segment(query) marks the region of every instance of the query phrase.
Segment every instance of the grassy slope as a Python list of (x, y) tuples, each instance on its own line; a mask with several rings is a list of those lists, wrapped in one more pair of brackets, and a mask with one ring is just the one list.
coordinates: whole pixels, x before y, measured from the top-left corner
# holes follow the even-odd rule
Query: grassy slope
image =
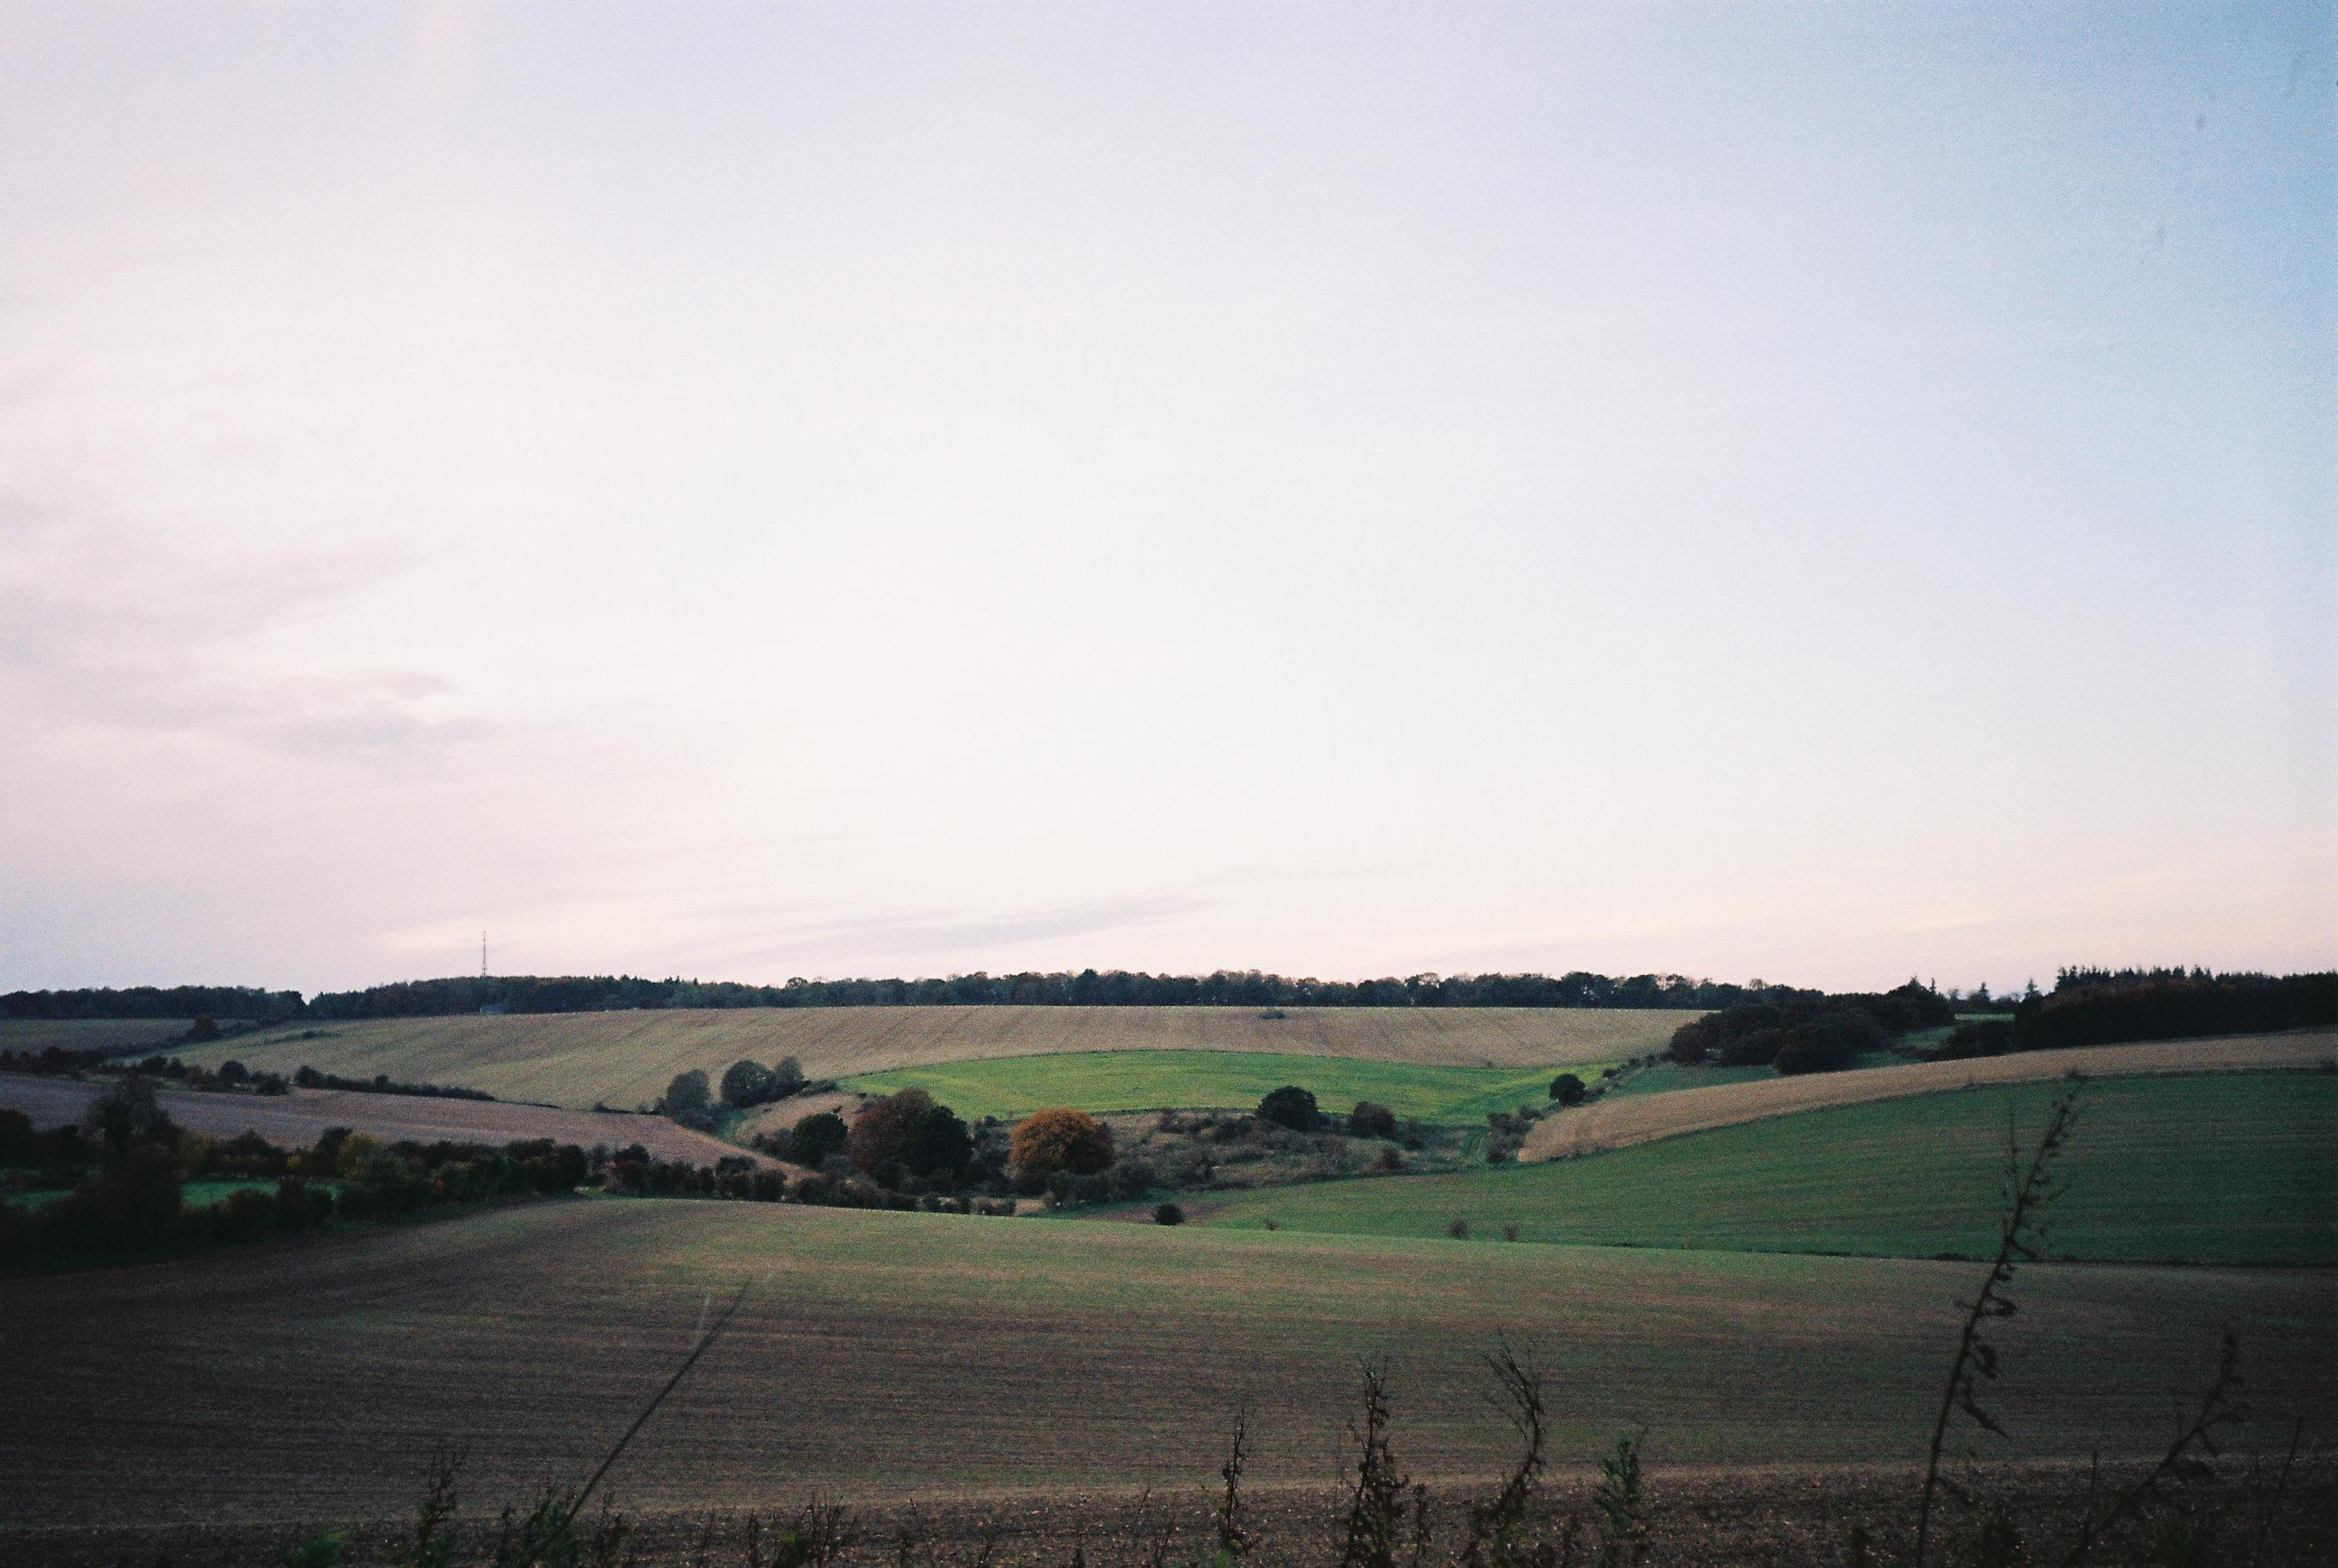
[[(1830, 1250), (1890, 1256), (1979, 1255), (1993, 1248), (2009, 1104), (2021, 1126), (2035, 1132), (2052, 1086), (2027, 1084), (1937, 1094), (1806, 1112), (1679, 1137), (1586, 1159), (1458, 1175), (1340, 1181), (1251, 1193), (1194, 1207), (1197, 1218), (1215, 1226), (1261, 1227), (1270, 1217), (1288, 1230), (1428, 1237), (1441, 1235), (1459, 1214), (1481, 1240), (1515, 1222), (1524, 1240), (1779, 1250)], [(2338, 1261), (2338, 1074), (2266, 1073), (2101, 1081), (2085, 1090), (2079, 1130), (2063, 1163), (2068, 1189), (2054, 1217), (2054, 1251), (2093, 1259), (2326, 1264)]]
[(1553, 1070), (1431, 1066), (1344, 1058), (1223, 1052), (1120, 1052), (1004, 1058), (861, 1075), (845, 1081), (843, 1087), (879, 1094), (918, 1084), (967, 1117), (1019, 1118), (1044, 1105), (1066, 1104), (1094, 1112), (1139, 1111), (1164, 1107), (1250, 1109), (1276, 1087), (1293, 1083), (1312, 1092), (1323, 1110), (1344, 1113), (1361, 1099), (1387, 1105), (1400, 1116), (1446, 1123), (1480, 1122), (1488, 1112), (1546, 1103)]
[[(678, 1359), (710, 1295), (760, 1280), (740, 1320), (610, 1478), (621, 1501), (642, 1507), (796, 1501), (812, 1484), (850, 1493), (1208, 1483), (1234, 1409), (1249, 1403), (1259, 1483), (1332, 1475), (1359, 1353), (1396, 1353), (1399, 1452), (1422, 1475), (1489, 1473), (1507, 1436), (1484, 1403), (1476, 1357), (1499, 1330), (1541, 1335), (1558, 1377), (1557, 1450), (1574, 1459), (1644, 1424), (1655, 1462), (1906, 1459), (1916, 1455), (1973, 1267), (1886, 1260), (1518, 1246), (849, 1212), (781, 1206), (610, 1200), (529, 1206), (417, 1227), (10, 1284), (10, 1353), (0, 1365), (0, 1515), (17, 1523), (407, 1515), (434, 1442), (468, 1441), (466, 1505), (489, 1506), (552, 1475), (578, 1476)], [(2337, 1406), (2338, 1323), (2330, 1273), (2036, 1268), (2021, 1277), (2022, 1315), (2003, 1326), (2009, 1384), (1997, 1406), (2029, 1453), (2130, 1449), (2161, 1440), (2167, 1393), (2197, 1381), (2226, 1322), (2243, 1332), (2254, 1385), (2326, 1411)]]
[(1661, 1049), (1692, 1013), (1655, 1010), (1460, 1009), (1406, 1008), (1292, 1009), (1279, 1021), (1247, 1008), (985, 1006), (664, 1011), (302, 1024), (179, 1054), (211, 1063), (231, 1055), (250, 1065), (290, 1072), (304, 1063), (342, 1075), (463, 1084), (509, 1098), (588, 1108), (597, 1101), (625, 1108), (653, 1102), (676, 1073), (696, 1067), (714, 1076), (742, 1056), (766, 1062), (793, 1054), (815, 1078), (992, 1057), (1101, 1051), (1247, 1051), (1443, 1065), (1527, 1068), (1607, 1062)]

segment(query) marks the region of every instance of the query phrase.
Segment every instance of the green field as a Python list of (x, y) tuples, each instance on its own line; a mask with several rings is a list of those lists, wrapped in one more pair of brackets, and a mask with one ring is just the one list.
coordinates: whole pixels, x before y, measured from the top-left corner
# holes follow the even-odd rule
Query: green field
[[(1981, 1256), (1994, 1248), (2009, 1110), (2033, 1134), (2054, 1086), (2027, 1084), (1943, 1093), (1811, 1112), (1677, 1137), (1586, 1159), (1456, 1175), (1354, 1180), (1201, 1199), (1188, 1206), (1195, 1220), (1213, 1226), (1381, 1235), (1440, 1236), (1459, 1215), (1477, 1240), (1497, 1239), (1513, 1223), (1524, 1240), (1904, 1257)], [(2078, 1129), (2061, 1166), (2068, 1190), (2055, 1209), (2049, 1243), (2054, 1254), (2096, 1260), (2326, 1265), (2338, 1259), (2338, 1074), (2269, 1073), (2097, 1081), (2084, 1090)]]
[[(814, 1485), (848, 1499), (1150, 1485), (1194, 1495), (1213, 1479), (1236, 1409), (1249, 1406), (1255, 1483), (1321, 1483), (1338, 1472), (1359, 1354), (1395, 1355), (1396, 1445), (1417, 1475), (1486, 1477), (1508, 1451), (1476, 1357), (1501, 1333), (1538, 1337), (1557, 1378), (1555, 1451), (1573, 1463), (1643, 1427), (1652, 1464), (1905, 1461), (1917, 1456), (1975, 1266), (1886, 1259), (1526, 1246), (644, 1200), (550, 1202), (315, 1240), (11, 1280), (0, 1392), (0, 1516), (19, 1526), (251, 1519), (408, 1519), (434, 1445), (468, 1444), (465, 1506), (482, 1509), (587, 1470), (689, 1346), (708, 1300), (754, 1281), (742, 1315), (609, 1477), (621, 1504), (633, 1508), (792, 1505)], [(2205, 1377), (2223, 1326), (2241, 1329), (2252, 1386), (2331, 1409), (2338, 1323), (2329, 1272), (2046, 1267), (2021, 1277), (2022, 1314), (2002, 1326), (2009, 1378), (1991, 1400), (2027, 1454), (2128, 1453), (2164, 1442), (2167, 1397)], [(2278, 1421), (2246, 1440), (2278, 1446)]]
[[(235, 1191), (247, 1189), (255, 1189), (273, 1193), (279, 1184), (274, 1178), (188, 1181), (182, 1185), (182, 1201), (188, 1209), (206, 1207), (224, 1200)], [(0, 1191), (0, 1202), (25, 1207), (38, 1207), (67, 1196), (71, 1189), (43, 1189), (25, 1191)]]
[[(1429, 1065), (1349, 1058), (1216, 1051), (1123, 1051), (997, 1058), (856, 1075), (841, 1082), (844, 1088), (880, 1095), (915, 1084), (969, 1120), (989, 1115), (1011, 1121), (1050, 1104), (1103, 1112), (1165, 1108), (1250, 1109), (1274, 1088), (1292, 1083), (1312, 1092), (1322, 1110), (1344, 1114), (1361, 1100), (1382, 1103), (1400, 1116), (1445, 1124), (1478, 1123), (1488, 1112), (1546, 1105), (1556, 1068), (1481, 1068)], [(1596, 1063), (1566, 1068), (1596, 1082)]]

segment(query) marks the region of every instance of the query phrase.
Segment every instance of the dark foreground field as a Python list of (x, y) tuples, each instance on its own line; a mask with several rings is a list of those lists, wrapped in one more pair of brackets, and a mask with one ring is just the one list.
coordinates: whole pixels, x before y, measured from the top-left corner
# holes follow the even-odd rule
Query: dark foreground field
[[(710, 1295), (758, 1282), (737, 1322), (610, 1476), (620, 1503), (648, 1510), (791, 1505), (813, 1486), (861, 1500), (1009, 1498), (1154, 1485), (1186, 1495), (1212, 1476), (1237, 1407), (1251, 1407), (1260, 1485), (1321, 1485), (1337, 1476), (1359, 1355), (1393, 1355), (1398, 1446), (1420, 1476), (1463, 1481), (1492, 1476), (1508, 1450), (1474, 1359), (1500, 1332), (1540, 1338), (1555, 1377), (1557, 1456), (1578, 1460), (1643, 1427), (1654, 1466), (1914, 1462), (1974, 1268), (1926, 1262), (1186, 1230), (647, 1200), (574, 1200), (256, 1251), (9, 1281), (0, 1376), (0, 1556), (54, 1556), (92, 1525), (161, 1543), (173, 1527), (390, 1520), (408, 1514), (435, 1443), (470, 1446), (469, 1503), (482, 1507), (584, 1473), (685, 1351)], [(2329, 1272), (2062, 1266), (2023, 1274), (2001, 1413), (2028, 1456), (2140, 1454), (2166, 1440), (2172, 1396), (2205, 1381), (2222, 1328), (2236, 1327), (2261, 1421), (2245, 1441), (2277, 1446), (2295, 1414), (2321, 1421), (2338, 1401), (2338, 1277)]]

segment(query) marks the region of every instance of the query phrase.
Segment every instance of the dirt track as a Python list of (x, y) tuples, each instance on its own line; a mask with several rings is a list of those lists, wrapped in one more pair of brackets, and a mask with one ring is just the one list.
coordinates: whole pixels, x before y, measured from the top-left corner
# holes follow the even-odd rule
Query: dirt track
[[(228, 1138), (250, 1130), (282, 1147), (306, 1146), (330, 1126), (344, 1126), (385, 1141), (502, 1142), (544, 1138), (586, 1147), (604, 1144), (614, 1150), (639, 1142), (656, 1158), (703, 1165), (748, 1152), (659, 1117), (571, 1111), (497, 1102), (297, 1089), (280, 1098), (163, 1089), (158, 1095), (172, 1121), (188, 1130)], [(0, 1074), (0, 1107), (23, 1111), (43, 1128), (75, 1121), (103, 1083), (68, 1079)]]
[(1518, 1157), (1528, 1161), (1594, 1153), (1690, 1132), (1811, 1110), (1989, 1084), (2052, 1080), (2075, 1071), (2094, 1076), (2311, 1068), (2338, 1057), (2338, 1031), (2310, 1032), (2039, 1052), (1970, 1061), (1919, 1063), (1766, 1080), (1608, 1099), (1545, 1119), (1531, 1129)]

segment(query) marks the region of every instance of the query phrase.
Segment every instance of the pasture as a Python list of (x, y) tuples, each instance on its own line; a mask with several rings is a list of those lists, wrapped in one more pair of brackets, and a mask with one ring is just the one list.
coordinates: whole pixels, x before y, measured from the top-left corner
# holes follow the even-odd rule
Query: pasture
[[(656, 1509), (795, 1502), (812, 1485), (860, 1500), (1207, 1485), (1237, 1408), (1250, 1406), (1257, 1485), (1327, 1483), (1337, 1472), (1359, 1354), (1393, 1353), (1399, 1453), (1425, 1479), (1488, 1475), (1508, 1451), (1474, 1357), (1499, 1333), (1538, 1336), (1556, 1377), (1556, 1452), (1576, 1462), (1643, 1426), (1653, 1465), (1904, 1462), (1917, 1456), (1973, 1266), (1725, 1252), (1597, 1249), (1000, 1220), (647, 1200), (537, 1203), (416, 1226), (11, 1282), (8, 1355), (0, 1366), (0, 1515), (15, 1528), (408, 1516), (434, 1444), (468, 1443), (473, 1507), (583, 1474), (681, 1358), (707, 1301), (752, 1281), (747, 1308), (610, 1477), (624, 1505)], [(2169, 1395), (2205, 1378), (2222, 1327), (2237, 1323), (2267, 1420), (2250, 1441), (2271, 1445), (2292, 1409), (2324, 1414), (2338, 1404), (2338, 1280), (2328, 1271), (2035, 1267), (2020, 1277), (2021, 1315), (2002, 1325), (2009, 1381), (1992, 1402), (2028, 1456), (2136, 1453), (2163, 1440)]]
[[(1061, 1104), (1102, 1113), (1161, 1109), (1252, 1109), (1266, 1093), (1288, 1083), (1313, 1093), (1322, 1112), (1343, 1114), (1366, 1099), (1388, 1106), (1399, 1116), (1447, 1124), (1481, 1122), (1488, 1112), (1546, 1105), (1553, 1070), (1444, 1066), (1349, 1058), (1213, 1051), (1130, 1051), (1000, 1058), (861, 1074), (841, 1081), (844, 1089), (877, 1095), (918, 1086), (969, 1120), (983, 1116), (1017, 1120), (1046, 1105)], [(1579, 1070), (1596, 1080), (1596, 1066), (1585, 1063)]]
[(1663, 1049), (1676, 1028), (1698, 1014), (1675, 1010), (1360, 1008), (1292, 1009), (1274, 1019), (1265, 1010), (1222, 1007), (1064, 1007), (997, 1005), (954, 1007), (873, 1007), (675, 1010), (329, 1022), (309, 1021), (178, 1054), (211, 1066), (228, 1058), (289, 1074), (303, 1063), (344, 1076), (457, 1084), (511, 1098), (585, 1109), (598, 1103), (626, 1109), (653, 1102), (677, 1072), (700, 1068), (713, 1077), (742, 1057), (769, 1063), (792, 1054), (814, 1079), (991, 1058), (1116, 1051), (1254, 1052), (1453, 1067), (1557, 1068), (1615, 1061)]
[[(1584, 1159), (1449, 1175), (1350, 1180), (1199, 1199), (1187, 1206), (1193, 1221), (1216, 1228), (1259, 1228), (1272, 1220), (1284, 1230), (1440, 1238), (1458, 1216), (1478, 1241), (1498, 1241), (1511, 1224), (1524, 1241), (1906, 1257), (1985, 1256), (1995, 1247), (2009, 1119), (2033, 1139), (2054, 1085), (2029, 1083), (1812, 1111), (1676, 1137)], [(2086, 1086), (2078, 1131), (2060, 1163), (2065, 1190), (2050, 1216), (2051, 1255), (2095, 1261), (2338, 1265), (2338, 1074), (2268, 1073), (2107, 1080)]]
[[(1851, 1071), (1783, 1077), (1758, 1070), (1747, 1080), (1727, 1068), (1714, 1071), (1731, 1075), (1708, 1087), (1680, 1087), (1670, 1092), (1613, 1096), (1540, 1122), (1529, 1132), (1519, 1157), (1528, 1161), (1594, 1153), (1689, 1132), (1805, 1111), (1979, 1085), (2045, 1081), (2074, 1073), (2093, 1077), (2235, 1071), (2329, 1069), (2338, 1063), (2338, 1031), (2325, 1030), (2045, 1051), (1984, 1059), (1864, 1067)], [(1660, 1069), (1674, 1083), (1689, 1084), (1699, 1069)]]
[[(659, 1117), (579, 1112), (505, 1102), (351, 1092), (295, 1090), (278, 1097), (160, 1088), (157, 1096), (172, 1121), (191, 1131), (227, 1138), (250, 1131), (281, 1147), (307, 1147), (329, 1127), (342, 1126), (386, 1141), (489, 1142), (539, 1139), (616, 1149), (640, 1142), (658, 1159), (703, 1164), (748, 1152)], [(0, 1073), (0, 1108), (22, 1111), (42, 1128), (79, 1121), (88, 1102), (103, 1089), (103, 1083)]]

